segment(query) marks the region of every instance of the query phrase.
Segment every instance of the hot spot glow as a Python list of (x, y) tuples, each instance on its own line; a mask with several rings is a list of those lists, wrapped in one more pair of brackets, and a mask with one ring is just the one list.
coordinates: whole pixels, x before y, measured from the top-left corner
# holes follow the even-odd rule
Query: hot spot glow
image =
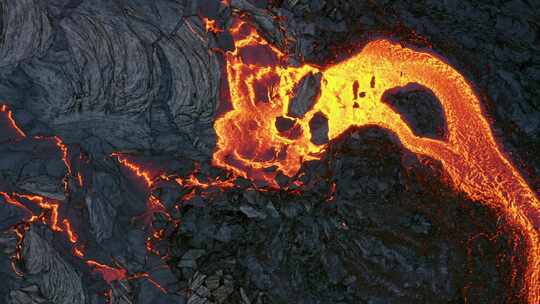
[(85, 262), (88, 266), (92, 267), (94, 272), (99, 273), (108, 284), (110, 284), (114, 281), (119, 281), (123, 280), (127, 278), (127, 271), (122, 268), (117, 268), (106, 265), (93, 260), (89, 260)]
[(143, 178), (144, 181), (147, 187), (150, 188), (153, 186), (153, 178), (151, 173), (147, 170), (129, 160), (126, 156), (120, 153), (115, 153), (111, 154), (112, 157), (116, 157), (119, 162), (124, 166), (131, 171), (136, 175)]
[[(62, 234), (66, 236), (68, 242), (72, 244), (72, 252), (74, 256), (82, 259), (85, 257), (84, 246), (80, 241), (69, 220), (61, 217), (59, 212), (61, 201), (53, 200), (43, 196), (14, 193), (0, 192), (0, 196), (5, 202), (21, 209), (28, 213), (28, 218), (15, 226), (14, 231), (18, 237), (16, 248), (16, 252), (12, 259), (12, 268), (19, 276), (25, 275), (18, 270), (17, 263), (22, 258), (21, 251), (25, 234), (33, 223), (40, 222), (49, 226), (51, 230)], [(122, 280), (129, 280), (143, 278), (147, 280), (163, 292), (167, 291), (152, 279), (149, 274), (142, 272), (131, 275), (128, 275), (127, 270), (123, 268), (110, 266), (98, 262), (94, 260), (85, 260), (86, 264), (92, 268), (94, 272), (99, 273), (107, 283), (111, 284), (113, 281)], [(63, 180), (64, 189), (68, 194), (69, 190), (68, 178), (73, 175), (70, 161), (68, 146), (57, 136), (48, 137), (40, 136), (35, 136), (34, 140), (52, 140), (58, 148), (61, 153), (61, 157), (65, 165), (67, 173)], [(153, 183), (153, 179), (150, 172), (131, 162), (123, 155), (117, 153), (112, 155), (116, 157), (120, 163), (132, 171), (135, 175), (143, 178), (148, 189), (151, 190)], [(148, 209), (150, 213), (161, 212), (170, 218), (161, 202), (154, 196), (150, 194), (148, 202)], [(6, 105), (0, 105), (0, 114), (5, 113), (11, 126), (21, 136), (26, 137), (24, 133), (17, 125), (13, 119), (12, 114)], [(77, 172), (76, 176), (79, 186), (83, 187), (83, 178), (80, 172)], [(156, 232), (155, 235), (161, 239), (164, 237), (162, 232)], [(36, 213), (32, 212), (36, 209), (40, 210)], [(28, 204), (33, 204), (34, 209)], [(159, 176), (165, 179), (166, 176)]]
[(16, 131), (19, 136), (23, 138), (27, 136), (26, 135), (17, 125), (13, 117), (13, 113), (12, 112), (8, 107), (6, 104), (0, 106), (0, 114), (4, 113), (11, 127), (12, 128)]
[[(353, 126), (376, 125), (395, 133), (405, 148), (415, 153), (429, 156), (441, 162), (457, 190), (466, 193), (471, 199), (495, 208), (524, 234), (527, 244), (527, 266), (523, 275), (527, 287), (522, 291), (530, 304), (540, 303), (540, 204), (536, 195), (500, 149), (482, 112), (480, 101), (469, 82), (456, 70), (434, 53), (403, 47), (398, 43), (383, 39), (371, 41), (359, 52), (348, 59), (325, 68), (321, 68), (305, 64), (298, 67), (287, 66), (285, 55), (262, 39), (250, 25), (238, 20), (231, 30), (237, 50), (225, 54), (227, 65), (227, 77), (232, 109), (216, 120), (214, 125), (218, 138), (213, 164), (229, 169), (241, 176), (265, 181), (276, 188), (276, 170), (268, 170), (274, 167), (288, 176), (295, 176), (304, 160), (319, 159), (327, 146), (312, 144), (309, 123), (316, 113), (321, 113), (328, 119), (329, 139), (334, 139)], [(442, 141), (417, 136), (399, 113), (380, 100), (387, 90), (404, 86), (415, 82), (432, 90), (441, 103), (447, 123), (448, 137)], [(312, 109), (301, 118), (288, 117), (287, 112), (295, 87), (307, 73), (322, 73), (321, 93)], [(276, 117), (287, 117), (295, 121), (295, 136), (280, 133), (275, 127)], [(354, 95), (354, 85), (362, 93), (360, 98)]]
[(223, 28), (222, 30), (216, 23), (216, 20), (212, 20), (203, 17), (202, 20), (206, 31), (209, 32), (217, 34), (218, 33), (223, 32)]

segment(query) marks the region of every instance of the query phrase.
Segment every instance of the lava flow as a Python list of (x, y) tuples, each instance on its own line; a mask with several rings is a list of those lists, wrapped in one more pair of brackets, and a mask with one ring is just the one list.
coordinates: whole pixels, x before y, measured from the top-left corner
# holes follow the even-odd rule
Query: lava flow
[(7, 107), (9, 106), (5, 105), (6, 104), (0, 106), (0, 113), (5, 113), (5, 116), (10, 125), (11, 129), (15, 130), (15, 131), (19, 137), (24, 138), (26, 137), (25, 133), (18, 127), (14, 119), (13, 120), (13, 115), (12, 111)]
[[(453, 182), (455, 189), (466, 193), (471, 199), (495, 208), (523, 233), (528, 249), (526, 253), (527, 265), (524, 275), (525, 288), (521, 292), (530, 304), (540, 303), (540, 246), (539, 242), (540, 212), (540, 201), (524, 179), (500, 149), (482, 112), (480, 100), (467, 80), (440, 57), (431, 52), (415, 50), (385, 39), (371, 41), (359, 52), (348, 59), (324, 68), (304, 64), (298, 67), (286, 66), (287, 56), (269, 44), (249, 24), (238, 20), (231, 28), (236, 47), (235, 51), (226, 53), (228, 84), (232, 109), (217, 119), (214, 126), (218, 137), (217, 147), (213, 157), (214, 164), (229, 169), (241, 176), (264, 181), (275, 187), (276, 168), (287, 176), (295, 176), (304, 160), (319, 159), (327, 146), (313, 143), (309, 122), (318, 114), (328, 119), (328, 137), (333, 140), (352, 126), (376, 125), (395, 133), (405, 148), (415, 153), (428, 156), (440, 161)], [(431, 89), (442, 105), (447, 124), (448, 133), (444, 141), (417, 136), (399, 113), (382, 101), (383, 94), (390, 89), (401, 88), (415, 83)], [(320, 93), (313, 107), (301, 118), (286, 115), (295, 89), (303, 77), (311, 73), (322, 74)], [(290, 133), (279, 132), (275, 125), (279, 116), (293, 121)], [(355, 91), (363, 92), (359, 97)]]
[[(22, 259), (21, 250), (26, 233), (32, 224), (39, 222), (48, 226), (52, 231), (63, 234), (72, 247), (73, 255), (83, 260), (96, 273), (100, 274), (109, 285), (114, 281), (125, 280), (146, 279), (164, 293), (167, 291), (151, 278), (149, 274), (142, 272), (129, 275), (126, 269), (119, 267), (112, 267), (87, 258), (80, 240), (70, 221), (60, 215), (61, 201), (51, 199), (43, 196), (23, 194), (12, 192), (11, 193), (0, 191), (0, 196), (5, 202), (22, 210), (28, 215), (12, 228), (18, 237), (15, 255), (12, 259), (12, 267), (17, 274), (23, 275), (15, 265)], [(69, 191), (69, 179), (72, 177), (77, 179), (79, 186), (83, 187), (83, 178), (79, 171), (75, 177), (72, 169), (68, 147), (59, 136), (46, 137), (42, 136), (34, 136), (33, 140), (52, 140), (61, 153), (61, 158), (66, 168), (66, 174), (63, 179), (64, 190), (67, 195)], [(10, 128), (18, 137), (9, 140), (22, 140), (28, 138), (13, 118), (13, 114), (7, 105), (0, 105), (0, 121), (6, 119)], [(143, 177), (148, 188), (152, 186), (153, 182), (148, 172), (131, 163), (125, 158), (118, 154), (112, 156), (117, 156), (120, 163), (125, 166), (139, 176)], [(156, 198), (149, 196), (148, 208), (150, 213), (163, 212), (164, 208)]]

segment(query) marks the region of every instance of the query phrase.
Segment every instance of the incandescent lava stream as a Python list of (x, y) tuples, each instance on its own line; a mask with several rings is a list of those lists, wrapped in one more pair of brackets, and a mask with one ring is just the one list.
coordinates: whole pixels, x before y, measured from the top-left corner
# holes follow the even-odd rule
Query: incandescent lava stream
[[(15, 255), (12, 258), (12, 268), (18, 274), (23, 276), (16, 266), (22, 259), (22, 248), (26, 233), (32, 224), (39, 223), (47, 225), (51, 231), (62, 234), (70, 245), (74, 256), (85, 262), (92, 272), (100, 275), (110, 285), (113, 281), (143, 279), (147, 280), (157, 288), (164, 293), (168, 292), (162, 287), (147, 273), (143, 272), (131, 274), (125, 269), (119, 266), (114, 267), (89, 259), (85, 251), (85, 242), (79, 239), (78, 233), (74, 229), (71, 222), (66, 218), (61, 210), (64, 203), (70, 200), (57, 200), (38, 195), (23, 194), (15, 192), (6, 192), (0, 189), (0, 199), (6, 203), (14, 206), (24, 211), (27, 215), (20, 219), (20, 223), (16, 224), (12, 229), (18, 237)], [(3, 144), (14, 144), (22, 140), (52, 141), (59, 150), (66, 169), (66, 174), (63, 179), (63, 187), (66, 194), (71, 193), (69, 179), (74, 177), (68, 147), (59, 136), (46, 137), (40, 136), (28, 137), (16, 123), (11, 110), (6, 104), (0, 106), (0, 124), (7, 124), (10, 135), (6, 140), (0, 139)], [(144, 178), (148, 189), (154, 184), (149, 172), (131, 163), (120, 154), (112, 154), (118, 158), (119, 162), (137, 175)], [(163, 207), (159, 201), (151, 196), (148, 202), (148, 213), (164, 212)], [(78, 186), (83, 187), (83, 178), (81, 172), (77, 172)]]
[[(359, 52), (348, 59), (324, 68), (317, 67), (306, 64), (296, 67), (287, 66), (287, 56), (266, 42), (249, 23), (238, 21), (231, 28), (237, 49), (225, 53), (227, 78), (232, 109), (216, 119), (214, 126), (218, 137), (217, 147), (213, 157), (214, 164), (229, 169), (242, 176), (266, 182), (275, 187), (279, 187), (274, 179), (278, 171), (268, 169), (276, 167), (287, 176), (295, 176), (304, 160), (320, 158), (326, 147), (312, 142), (309, 123), (313, 117), (322, 115), (328, 119), (328, 138), (333, 140), (352, 126), (377, 125), (395, 133), (407, 150), (439, 160), (450, 177), (455, 189), (466, 193), (471, 199), (496, 209), (521, 231), (527, 243), (527, 266), (523, 274), (525, 286), (521, 293), (531, 304), (540, 303), (540, 246), (539, 242), (540, 206), (538, 197), (500, 149), (482, 112), (480, 101), (469, 82), (443, 59), (431, 52), (415, 50), (385, 39), (371, 41)], [(382, 101), (383, 94), (388, 90), (405, 86), (413, 82), (431, 89), (440, 102), (446, 119), (448, 132), (444, 141), (417, 136), (399, 113)], [(301, 118), (289, 117), (287, 112), (295, 88), (307, 73), (322, 73), (320, 93), (311, 109)], [(293, 121), (297, 131), (294, 137), (278, 132), (275, 124), (280, 116)], [(357, 90), (363, 92), (360, 98), (353, 93)]]

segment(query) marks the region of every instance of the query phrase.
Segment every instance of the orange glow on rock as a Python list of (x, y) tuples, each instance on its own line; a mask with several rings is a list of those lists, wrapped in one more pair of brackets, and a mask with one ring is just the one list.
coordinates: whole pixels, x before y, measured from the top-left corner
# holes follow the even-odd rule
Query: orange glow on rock
[(66, 233), (70, 242), (74, 244), (77, 243), (78, 239), (77, 235), (76, 234), (73, 230), (71, 226), (71, 223), (66, 219), (65, 218), (62, 222), (65, 228)]
[[(146, 190), (151, 192), (154, 185), (154, 180), (157, 178), (162, 178), (167, 179), (166, 175), (156, 175), (151, 173), (150, 170), (143, 168), (143, 166), (135, 163), (127, 158), (128, 157), (118, 152), (113, 154), (110, 156), (116, 157), (119, 163), (134, 174), (139, 177), (143, 179), (146, 186)], [(160, 213), (164, 215), (167, 219), (171, 219), (171, 216), (167, 212), (165, 207), (161, 201), (154, 195), (150, 194), (147, 200), (147, 209), (145, 213), (136, 218), (140, 220), (147, 226), (151, 226), (152, 219), (155, 213)]]
[(216, 24), (216, 20), (211, 20), (207, 18), (203, 17), (202, 20), (206, 31), (209, 32), (216, 34), (224, 31), (223, 30)]
[(130, 161), (127, 157), (120, 153), (114, 153), (110, 156), (116, 157), (119, 162), (124, 166), (131, 171), (136, 175), (143, 178), (145, 183), (148, 188), (151, 188), (153, 185), (153, 178), (151, 173), (140, 166)]
[[(15, 254), (12, 258), (12, 267), (15, 273), (20, 276), (25, 275), (18, 269), (17, 264), (21, 259), (22, 246), (25, 234), (32, 224), (36, 222), (40, 222), (49, 226), (52, 231), (64, 234), (72, 245), (72, 252), (74, 256), (83, 259), (85, 256), (84, 249), (84, 245), (80, 244), (79, 238), (68, 219), (62, 219), (59, 212), (61, 202), (43, 196), (26, 194), (0, 192), (0, 196), (7, 203), (23, 210), (30, 215), (20, 223), (15, 226), (14, 231), (17, 237), (17, 242)], [(163, 292), (167, 291), (161, 286), (146, 273), (138, 273), (128, 276), (127, 269), (112, 267), (93, 260), (86, 260), (85, 263), (92, 268), (94, 272), (100, 274), (109, 285), (114, 281), (144, 278), (154, 285)], [(61, 152), (61, 157), (66, 167), (67, 173), (63, 180), (64, 190), (68, 193), (68, 179), (72, 174), (72, 170), (69, 158), (69, 153), (67, 145), (57, 136), (48, 137), (42, 136), (37, 136), (33, 139), (40, 140), (53, 140), (55, 144)], [(116, 153), (111, 156), (116, 156), (119, 162), (126, 167), (136, 175), (143, 178), (148, 189), (151, 190), (153, 183), (153, 178), (149, 171), (129, 161), (126, 157), (119, 153)], [(166, 211), (162, 203), (155, 196), (150, 195), (148, 201), (148, 209), (152, 214), (156, 212), (162, 212), (171, 220), (170, 216)], [(5, 104), (0, 107), (0, 113), (5, 112), (10, 122), (11, 127), (15, 129), (21, 136), (25, 136), (12, 118), (11, 113)], [(76, 176), (79, 185), (83, 187), (83, 178), (80, 172)], [(164, 231), (157, 231), (154, 235), (160, 239), (164, 238)], [(33, 204), (40, 208), (34, 213), (35, 208), (31, 208), (28, 204)], [(162, 175), (161, 178), (167, 178)]]
[(69, 159), (68, 147), (67, 146), (60, 137), (56, 136), (49, 137), (43, 136), (36, 136), (33, 138), (40, 140), (53, 140), (56, 146), (58, 147), (62, 154), (62, 160), (64, 163), (69, 176), (70, 174), (71, 176), (72, 171)]
[(0, 113), (5, 113), (8, 121), (10, 125), (17, 133), (20, 137), (25, 138), (26, 136), (26, 134), (19, 128), (14, 119), (12, 111), (8, 108), (8, 106), (4, 104), (5, 105), (0, 106)]
[(145, 279), (153, 285), (163, 293), (167, 293), (166, 289), (163, 287), (158, 283), (147, 273), (137, 273), (139, 274), (135, 274), (127, 278), (130, 279), (139, 279), (143, 278)]
[(175, 181), (181, 186), (185, 187), (203, 189), (207, 189), (211, 187), (214, 187), (222, 189), (228, 189), (234, 187), (234, 178), (222, 180), (218, 178), (211, 179), (207, 181), (202, 181), (197, 178), (193, 172), (186, 178), (176, 178)]
[[(523, 274), (526, 286), (523, 292), (529, 303), (540, 303), (540, 205), (538, 197), (500, 149), (482, 112), (480, 101), (469, 82), (442, 58), (430, 52), (411, 49), (389, 40), (372, 40), (360, 51), (348, 59), (324, 68), (317, 67), (306, 64), (297, 67), (287, 66), (286, 56), (259, 36), (253, 27), (239, 20), (231, 28), (237, 50), (225, 54), (227, 78), (232, 109), (217, 119), (214, 125), (218, 138), (213, 163), (250, 179), (265, 181), (273, 187), (278, 187), (275, 179), (277, 170), (267, 170), (273, 167), (290, 177), (298, 172), (303, 161), (320, 159), (327, 146), (312, 143), (309, 123), (316, 113), (322, 113), (328, 120), (328, 139), (334, 139), (353, 126), (377, 125), (396, 134), (405, 148), (417, 154), (425, 155), (441, 161), (456, 190), (466, 193), (471, 199), (496, 209), (524, 234), (527, 244), (527, 266)], [(447, 122), (448, 136), (443, 141), (417, 136), (401, 116), (381, 100), (383, 93), (390, 89), (403, 87), (412, 83), (417, 83), (430, 89), (440, 101)], [(310, 72), (322, 74), (321, 92), (312, 109), (300, 118), (288, 117), (287, 112), (296, 85)], [(278, 117), (285, 117), (293, 120), (300, 130), (294, 138), (284, 136), (276, 129), (275, 122)], [(355, 100), (353, 87), (355, 82), (365, 94)]]
[[(60, 202), (46, 198), (41, 196), (35, 195), (20, 194), (16, 193), (9, 194), (5, 192), (0, 192), (0, 196), (2, 196), (6, 202), (24, 210), (30, 214), (30, 217), (18, 224), (14, 230), (18, 239), (16, 254), (13, 258), (13, 263), (21, 259), (21, 255), (22, 241), (26, 232), (32, 223), (39, 222), (49, 226), (52, 231), (60, 233), (64, 233), (68, 240), (73, 246), (73, 253), (76, 257), (83, 258), (84, 254), (83, 248), (78, 243), (79, 240), (68, 219), (64, 219), (61, 221), (62, 225), (59, 224), (59, 214)], [(32, 202), (40, 208), (40, 213), (38, 214), (33, 213), (31, 209), (26, 206), (25, 202)], [(15, 265), (13, 268), (16, 269)]]
[[(53, 231), (57, 232), (61, 232), (64, 230), (59, 225), (59, 219), (58, 221), (59, 216), (58, 212), (59, 206), (59, 202), (52, 200), (46, 198), (41, 196), (35, 195), (19, 194), (15, 193), (11, 196), (18, 198), (16, 200), (25, 199), (34, 203), (39, 206), (43, 210), (47, 210), (50, 212), (48, 220), (44, 220), (50, 227)], [(43, 216), (35, 215), (29, 221), (34, 221), (44, 217)]]
[(81, 186), (82, 188), (83, 184), (83, 178), (80, 172), (78, 173), (77, 174), (77, 179), (80, 187)]
[(26, 211), (27, 212), (32, 215), (32, 211), (30, 210), (23, 204), (17, 200), (13, 199), (8, 193), (4, 192), (0, 192), (0, 194), (4, 199), (7, 203)]
[(65, 145), (60, 137), (56, 136), (53, 137), (55, 144), (56, 144), (62, 153), (62, 159), (65, 165), (69, 175), (71, 175), (72, 172), (71, 167), (69, 160), (68, 149), (66, 145)]
[(99, 273), (103, 278), (109, 285), (115, 281), (119, 281), (123, 280), (127, 278), (127, 271), (122, 268), (117, 268), (106, 265), (93, 260), (89, 260), (85, 262), (88, 266), (92, 267), (94, 272)]
[(129, 275), (126, 269), (119, 267), (114, 267), (104, 264), (98, 262), (94, 260), (89, 260), (85, 263), (92, 268), (94, 272), (99, 273), (103, 278), (109, 285), (114, 282), (117, 281), (127, 280), (146, 279), (163, 293), (167, 293), (165, 289), (152, 278), (148, 273), (144, 272), (140, 272)]
[(76, 257), (80, 258), (84, 258), (85, 254), (84, 253), (83, 248), (74, 247), (73, 249), (73, 253)]

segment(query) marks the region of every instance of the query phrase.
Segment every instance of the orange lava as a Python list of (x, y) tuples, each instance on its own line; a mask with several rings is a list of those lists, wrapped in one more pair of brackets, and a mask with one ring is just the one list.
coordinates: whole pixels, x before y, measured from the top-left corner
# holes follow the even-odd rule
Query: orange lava
[(69, 159), (68, 147), (67, 146), (60, 137), (56, 136), (49, 137), (43, 136), (35, 136), (34, 139), (41, 140), (53, 140), (56, 146), (58, 147), (62, 154), (62, 161), (64, 162), (67, 172), (67, 173), (63, 179), (63, 187), (66, 194), (68, 192), (69, 182), (68, 183), (69, 178), (72, 174), (72, 170), (71, 165)]
[(116, 157), (121, 164), (131, 171), (136, 175), (143, 178), (146, 185), (149, 189), (153, 186), (153, 178), (151, 173), (140, 166), (130, 161), (127, 157), (120, 153), (114, 153), (110, 156)]
[(223, 32), (223, 28), (222, 30), (216, 23), (216, 20), (211, 20), (207, 18), (203, 17), (202, 20), (206, 31), (209, 32), (217, 34), (218, 33)]
[[(540, 206), (538, 197), (500, 149), (482, 112), (480, 101), (469, 82), (443, 59), (431, 52), (415, 50), (391, 41), (382, 39), (370, 41), (360, 52), (348, 59), (324, 68), (317, 67), (306, 64), (296, 67), (286, 66), (286, 56), (259, 36), (252, 26), (238, 20), (231, 28), (237, 50), (225, 54), (232, 110), (219, 117), (214, 125), (218, 138), (213, 164), (229, 169), (241, 176), (257, 180), (263, 180), (278, 188), (275, 181), (276, 171), (267, 169), (274, 167), (288, 176), (295, 176), (304, 160), (319, 159), (327, 146), (312, 144), (309, 122), (318, 111), (328, 119), (329, 139), (334, 139), (353, 126), (376, 125), (395, 133), (405, 148), (417, 154), (425, 155), (441, 161), (456, 190), (466, 193), (472, 200), (481, 202), (497, 210), (523, 233), (527, 244), (527, 266), (523, 274), (526, 287), (521, 291), (530, 304), (540, 303), (540, 246), (539, 242)], [(417, 136), (399, 113), (381, 101), (383, 93), (390, 89), (406, 86), (415, 82), (432, 90), (441, 103), (447, 123), (448, 135), (443, 141)], [(301, 118), (287, 117), (287, 110), (296, 86), (307, 73), (322, 73), (321, 93), (312, 109)], [(279, 133), (274, 124), (279, 115), (295, 120), (296, 136)], [(362, 93), (362, 97), (355, 96), (353, 88), (356, 84)]]
[(24, 138), (27, 136), (26, 135), (17, 125), (13, 117), (13, 113), (12, 112), (8, 107), (6, 104), (0, 106), (0, 113), (6, 113), (7, 117), (7, 119), (9, 122), (11, 126), (17, 133), (20, 137)]
[(73, 249), (73, 253), (76, 257), (81, 258), (83, 258), (85, 256), (83, 248), (74, 247)]
[(66, 145), (65, 145), (60, 137), (56, 136), (53, 137), (53, 138), (56, 144), (62, 153), (62, 159), (64, 163), (69, 174), (71, 175), (72, 172), (71, 167), (69, 160), (68, 149)]
[(78, 242), (78, 238), (76, 233), (73, 230), (71, 226), (71, 223), (66, 219), (65, 219), (62, 221), (67, 235), (70, 242), (74, 244)]
[(109, 285), (113, 282), (123, 280), (127, 278), (127, 271), (122, 268), (117, 268), (102, 264), (93, 260), (89, 260), (85, 262), (89, 266), (93, 268), (93, 271), (99, 273), (103, 278)]
[[(72, 228), (71, 224), (68, 219), (63, 219), (60, 226), (59, 215), (60, 202), (55, 200), (49, 199), (43, 196), (14, 193), (9, 194), (5, 192), (0, 192), (0, 196), (2, 196), (7, 203), (15, 206), (28, 212), (31, 216), (22, 223), (26, 228), (20, 231), (16, 229), (19, 240), (22, 240), (25, 232), (29, 225), (38, 221), (49, 226), (52, 231), (65, 234), (68, 240), (73, 246), (73, 251), (75, 255), (81, 258), (84, 256), (83, 250), (77, 246), (79, 240), (77, 235)], [(31, 202), (39, 207), (41, 213), (35, 214), (30, 208), (26, 206), (26, 202)], [(18, 260), (21, 257), (17, 257)]]
[(83, 187), (83, 178), (80, 172), (78, 173), (77, 174), (77, 179), (79, 186)]
[(143, 278), (145, 279), (153, 285), (163, 293), (167, 293), (166, 289), (163, 287), (158, 283), (147, 273), (137, 273), (127, 278), (130, 279), (138, 279)]
[[(14, 193), (0, 192), (0, 196), (5, 202), (21, 209), (28, 213), (29, 217), (21, 223), (16, 225), (14, 229), (18, 239), (16, 247), (16, 252), (12, 259), (12, 268), (18, 275), (23, 276), (16, 266), (16, 262), (21, 260), (21, 255), (22, 243), (26, 232), (32, 224), (39, 221), (49, 226), (52, 231), (65, 234), (68, 240), (72, 245), (72, 251), (74, 256), (83, 259), (85, 256), (84, 249), (84, 245), (80, 244), (78, 236), (68, 219), (61, 219), (59, 213), (60, 201), (50, 199), (44, 196)], [(114, 281), (137, 279), (142, 278), (146, 279), (164, 293), (167, 291), (161, 286), (146, 273), (136, 273), (132, 275), (128, 275), (127, 270), (106, 265), (93, 260), (85, 260), (86, 264), (92, 268), (94, 272), (99, 273), (109, 285)], [(37, 136), (33, 139), (40, 140), (53, 140), (55, 144), (61, 152), (61, 157), (65, 165), (67, 173), (63, 180), (65, 192), (68, 193), (68, 179), (73, 174), (69, 158), (69, 153), (67, 145), (57, 136), (47, 137), (41, 136)], [(136, 175), (143, 178), (148, 189), (150, 191), (154, 183), (150, 172), (131, 162), (126, 157), (119, 153), (111, 155), (117, 157), (119, 162), (130, 170)], [(168, 216), (162, 203), (155, 196), (150, 195), (148, 201), (148, 208), (151, 213), (162, 212)], [(0, 105), (0, 113), (6, 113), (11, 126), (21, 137), (26, 137), (25, 133), (19, 128), (12, 117), (12, 113), (6, 105)], [(34, 213), (28, 205), (30, 202), (40, 208), (38, 214)], [(83, 187), (83, 177), (79, 171), (76, 176), (79, 185)], [(164, 238), (163, 231), (154, 232), (154, 236), (160, 239)], [(159, 176), (165, 178), (165, 176)]]
[(236, 185), (234, 183), (235, 177), (233, 176), (226, 179), (221, 179), (220, 177), (212, 178), (207, 176), (207, 181), (201, 181), (197, 176), (200, 170), (198, 164), (195, 169), (189, 176), (185, 177), (179, 177), (175, 179), (177, 184), (183, 187), (206, 190), (211, 187), (215, 187), (221, 189), (227, 189), (232, 188)]
[[(19, 202), (23, 199), (30, 201), (36, 204), (43, 210), (47, 210), (50, 212), (48, 220), (46, 222), (54, 232), (61, 232), (64, 230), (59, 225), (58, 221), (58, 217), (59, 201), (51, 200), (41, 196), (35, 195), (31, 195), (12, 193), (12, 200), (15, 200)], [(42, 218), (42, 216), (34, 215), (29, 221), (34, 221), (38, 219)]]
[(167, 294), (167, 291), (158, 283), (146, 272), (140, 272), (132, 274), (128, 274), (127, 270), (123, 268), (119, 267), (114, 267), (104, 264), (98, 262), (93, 260), (89, 260), (85, 263), (92, 268), (94, 272), (99, 273), (103, 278), (109, 285), (116, 281), (128, 280), (127, 281), (139, 279), (145, 279), (152, 284), (162, 292)]
[(95, 273), (99, 273), (110, 286), (113, 282), (118, 281), (126, 280), (127, 281), (139, 279), (145, 279), (152, 284), (162, 292), (167, 294), (167, 291), (158, 283), (146, 272), (140, 272), (132, 274), (128, 274), (127, 270), (123, 268), (119, 267), (114, 267), (104, 264), (98, 262), (94, 260), (89, 260), (85, 263), (92, 268)]

